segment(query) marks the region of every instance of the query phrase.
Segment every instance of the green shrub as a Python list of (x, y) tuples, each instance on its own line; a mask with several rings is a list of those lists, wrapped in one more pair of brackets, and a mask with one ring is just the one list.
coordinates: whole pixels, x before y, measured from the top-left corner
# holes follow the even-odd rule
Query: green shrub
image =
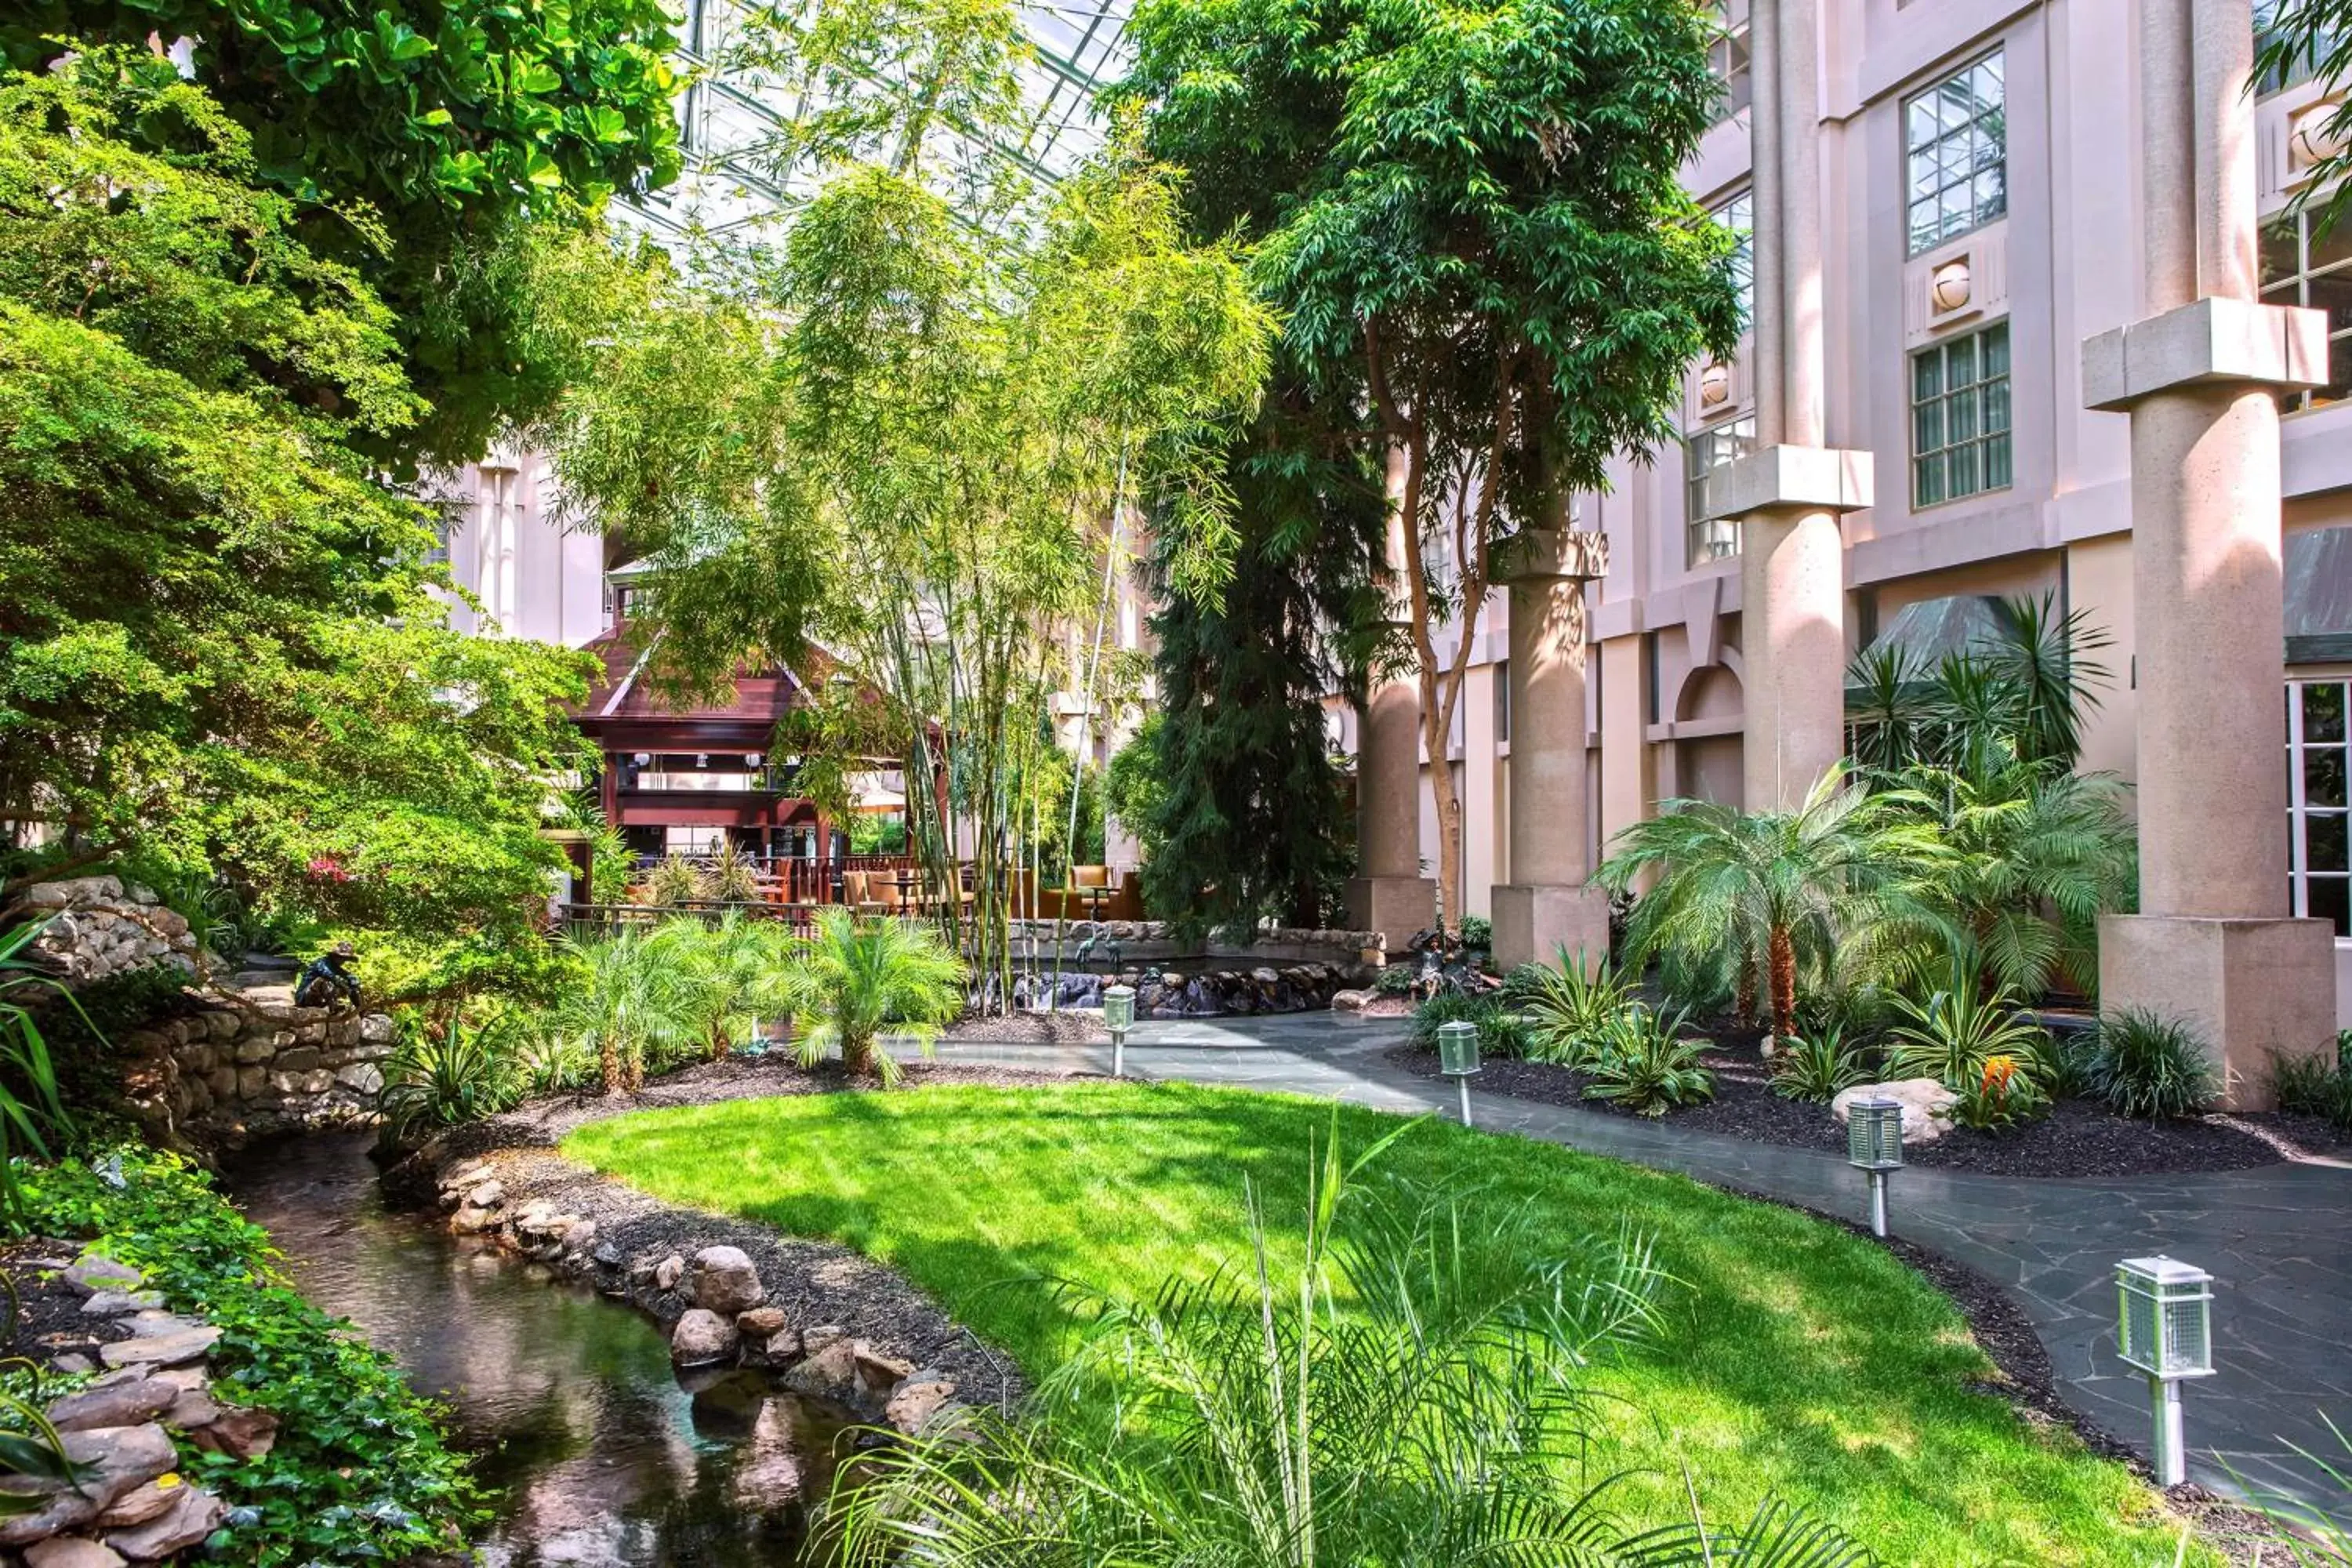
[(703, 895), (703, 877), (698, 868), (683, 857), (672, 854), (656, 863), (647, 875), (645, 886), (646, 902), (661, 907), (673, 907), (698, 900)]
[(1780, 1052), (1773, 1063), (1772, 1088), (1781, 1097), (1809, 1101), (1828, 1102), (1843, 1089), (1868, 1081), (1870, 1075), (1860, 1048), (1847, 1045), (1843, 1032), (1833, 1026), (1822, 1026), (1806, 1037), (1784, 1037), (1780, 1042)]
[(1591, 1059), (1616, 1019), (1635, 1003), (1635, 989), (1603, 959), (1588, 976), (1581, 957), (1561, 948), (1557, 966), (1531, 964), (1513, 973), (1519, 1006), (1526, 1018), (1529, 1059), (1580, 1067)]
[(385, 1142), (397, 1147), (419, 1128), (436, 1129), (484, 1119), (511, 1107), (521, 1096), (522, 1087), (516, 1060), (521, 1031), (512, 1015), (501, 1012), (482, 1024), (469, 1026), (461, 1019), (453, 1019), (444, 1030), (411, 1030), (386, 1064), (385, 1083), (377, 1099)]
[(1613, 1018), (1586, 1069), (1585, 1098), (1613, 1101), (1645, 1117), (1661, 1117), (1670, 1110), (1714, 1098), (1714, 1074), (1696, 1060), (1708, 1042), (1682, 1037), (1687, 1016), (1680, 1013), (1664, 1017), (1644, 1005), (1635, 1005)]
[(1465, 948), (1491, 950), (1493, 943), (1493, 929), (1491, 920), (1486, 917), (1465, 915), (1460, 921), (1459, 933)]
[(1437, 1047), (1439, 1026), (1449, 1022), (1466, 1021), (1477, 1026), (1482, 1052), (1517, 1058), (1530, 1054), (1529, 1031), (1517, 1011), (1507, 1004), (1499, 991), (1475, 995), (1459, 992), (1442, 992), (1420, 1004), (1411, 1016), (1408, 1037), (1415, 1046), (1433, 1050)]
[(1412, 964), (1397, 963), (1383, 968), (1375, 978), (1374, 988), (1380, 994), (1386, 996), (1403, 996), (1411, 994), (1414, 986), (1417, 972)]
[(392, 1360), (304, 1300), (276, 1277), (268, 1238), (210, 1188), (205, 1174), (171, 1155), (131, 1145), (114, 1152), (103, 1177), (89, 1164), (72, 1161), (25, 1175), (26, 1207), (16, 1234), (93, 1237), (109, 1256), (144, 1271), (172, 1309), (202, 1316), (224, 1331), (210, 1357), (215, 1382), (224, 1397), (274, 1411), (282, 1424), (267, 1456), (244, 1461), (182, 1446), (182, 1472), (254, 1517), (236, 1531), (231, 1556), (243, 1563), (370, 1565), (465, 1552), (466, 1538), (488, 1517), (481, 1494), (437, 1427), (435, 1408), (408, 1389)]
[(802, 1065), (812, 1066), (836, 1045), (845, 1069), (853, 1074), (873, 1070), (886, 1085), (898, 1079), (898, 1063), (880, 1043), (884, 1030), (917, 1040), (927, 1055), (939, 1033), (962, 1011), (965, 966), (930, 924), (892, 919), (863, 921), (838, 908), (821, 912), (815, 933), (783, 975), (779, 993), (787, 1011), (810, 1022), (798, 1045)]
[(1986, 1133), (2000, 1132), (2049, 1112), (2051, 1101), (2032, 1075), (2031, 1063), (2018, 1056), (1996, 1055), (1989, 1058), (1974, 1081), (1958, 1087), (1959, 1100), (1947, 1113), (1954, 1122)]
[(1895, 1007), (1901, 1021), (1890, 1033), (1889, 1073), (1895, 1078), (1932, 1077), (1962, 1094), (1980, 1079), (1988, 1060), (1997, 1056), (2016, 1058), (2030, 1071), (2038, 1071), (2043, 1053), (2043, 1031), (2020, 1015), (2013, 998), (2001, 989), (1986, 995), (1972, 976), (1961, 974), (1948, 988), (1936, 991), (1923, 1004), (1897, 997)]
[(2119, 1114), (2137, 1117), (2179, 1117), (2194, 1114), (2212, 1099), (2217, 1084), (2205, 1044), (2190, 1026), (2145, 1009), (2127, 1009), (2102, 1017), (2089, 1060), (2086, 1083), (2090, 1091)]
[(2040, 1047), (2037, 1079), (2053, 1100), (2089, 1098), (2095, 1095), (2093, 1067), (2097, 1048), (2096, 1030), (2050, 1031)]
[(2347, 1131), (2352, 1131), (2352, 1063), (2340, 1057), (2332, 1066), (2324, 1057), (2274, 1059), (2272, 1069), (2274, 1092), (2281, 1110), (2321, 1117)]

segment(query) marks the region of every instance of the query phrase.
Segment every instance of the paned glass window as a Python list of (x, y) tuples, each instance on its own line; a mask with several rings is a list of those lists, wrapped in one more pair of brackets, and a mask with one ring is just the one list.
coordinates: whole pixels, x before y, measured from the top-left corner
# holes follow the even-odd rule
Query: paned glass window
[(1756, 447), (1756, 423), (1753, 416), (1722, 422), (1694, 433), (1685, 441), (1687, 543), (1686, 563), (1692, 566), (1738, 554), (1739, 548), (1739, 532), (1737, 520), (1709, 517), (1708, 482), (1712, 475)]
[(2005, 321), (1934, 345), (1911, 356), (1911, 397), (1913, 502), (1915, 510), (1987, 491), (2009, 488), (2011, 482), (2011, 364), (2009, 326)]
[(2314, 308), (2326, 312), (2329, 341), (2329, 378), (2322, 388), (2281, 394), (2281, 407), (2287, 411), (2326, 405), (2352, 395), (2352, 222), (2340, 223), (2322, 233), (2309, 214), (2289, 214), (2264, 226), (2261, 243), (2262, 300), (2266, 304)]
[(1909, 254), (1916, 255), (1958, 235), (2006, 216), (2004, 62), (1998, 51), (1905, 103)]
[(1708, 51), (1709, 68), (1725, 89), (1717, 106), (1717, 121), (1727, 120), (1750, 106), (1752, 83), (1749, 58), (1749, 0), (1712, 0), (1711, 8), (1719, 30)]
[(1735, 236), (1735, 247), (1730, 262), (1744, 322), (1754, 322), (1754, 249), (1752, 191), (1743, 191), (1710, 212), (1713, 220)]
[(2352, 935), (2352, 861), (2347, 856), (2347, 684), (2339, 679), (2286, 683), (2292, 910), (2296, 917), (2330, 920), (2338, 937)]

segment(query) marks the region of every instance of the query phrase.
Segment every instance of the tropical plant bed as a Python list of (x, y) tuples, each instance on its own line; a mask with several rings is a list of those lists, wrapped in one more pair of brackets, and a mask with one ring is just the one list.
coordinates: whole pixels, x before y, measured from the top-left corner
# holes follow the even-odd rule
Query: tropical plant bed
[[(1906, 1147), (1906, 1163), (1918, 1166), (2018, 1177), (2103, 1177), (2213, 1172), (2252, 1168), (2305, 1155), (2342, 1152), (2342, 1137), (2319, 1117), (2280, 1113), (2210, 1115), (2173, 1120), (2139, 1120), (2116, 1115), (2093, 1100), (2065, 1100), (2043, 1117), (1996, 1134), (1956, 1126), (1933, 1142)], [(1776, 1094), (1761, 1059), (1751, 1050), (1707, 1052), (1700, 1060), (1716, 1074), (1714, 1099), (1670, 1111), (1661, 1124), (1786, 1146), (1843, 1154), (1846, 1132), (1823, 1105)], [(1480, 1090), (1609, 1115), (1632, 1115), (1610, 1100), (1585, 1099), (1586, 1076), (1565, 1066), (1487, 1057), (1476, 1083)], [(1407, 1044), (1389, 1050), (1387, 1059), (1423, 1078), (1440, 1077), (1436, 1053)]]

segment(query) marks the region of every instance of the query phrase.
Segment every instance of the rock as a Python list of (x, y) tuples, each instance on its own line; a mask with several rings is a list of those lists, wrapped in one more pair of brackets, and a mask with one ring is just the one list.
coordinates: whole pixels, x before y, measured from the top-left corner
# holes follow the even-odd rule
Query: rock
[(662, 1260), (654, 1269), (653, 1281), (657, 1290), (667, 1291), (675, 1289), (686, 1270), (685, 1259), (673, 1253)]
[(110, 1547), (80, 1536), (58, 1535), (27, 1546), (24, 1554), (27, 1568), (121, 1568), (124, 1559)]
[(188, 1436), (198, 1447), (241, 1460), (267, 1455), (274, 1446), (279, 1421), (274, 1413), (252, 1406), (229, 1406), (212, 1423), (190, 1431)]
[(365, 1044), (388, 1045), (394, 1043), (397, 1037), (396, 1026), (389, 1015), (371, 1014), (363, 1016), (360, 1021), (360, 1037)]
[(84, 1254), (62, 1271), (59, 1279), (85, 1298), (105, 1289), (127, 1293), (139, 1290), (144, 1283), (144, 1276), (137, 1269), (93, 1251)]
[(1334, 994), (1329, 1004), (1331, 1012), (1361, 1013), (1377, 998), (1377, 993), (1370, 990), (1342, 989)]
[(1922, 1078), (1856, 1086), (1839, 1092), (1831, 1102), (1832, 1114), (1841, 1125), (1848, 1122), (1851, 1104), (1856, 1100), (1880, 1098), (1895, 1100), (1902, 1107), (1901, 1118), (1903, 1136), (1907, 1144), (1917, 1145), (1933, 1142), (1949, 1130), (1948, 1111), (1961, 1097), (1934, 1078)]
[(105, 1344), (99, 1349), (101, 1361), (110, 1367), (121, 1367), (143, 1363), (155, 1366), (174, 1366), (204, 1356), (222, 1334), (218, 1328), (207, 1325), (173, 1334), (139, 1338)]
[(226, 1410), (205, 1389), (178, 1389), (173, 1403), (163, 1412), (161, 1418), (167, 1426), (184, 1432), (213, 1425), (223, 1417)]
[(486, 1209), (497, 1207), (504, 1201), (506, 1192), (502, 1183), (495, 1179), (481, 1182), (465, 1194), (465, 1201), (472, 1205)]
[(182, 1488), (173, 1507), (148, 1522), (130, 1530), (113, 1531), (107, 1536), (106, 1543), (127, 1558), (138, 1561), (154, 1561), (199, 1544), (220, 1525), (227, 1511), (225, 1504), (206, 1490), (193, 1486)]
[(185, 1332), (203, 1326), (197, 1321), (159, 1310), (143, 1310), (129, 1317), (118, 1320), (118, 1324), (135, 1338), (161, 1338)]
[(566, 1247), (574, 1250), (586, 1250), (593, 1244), (597, 1231), (596, 1222), (591, 1218), (577, 1216), (568, 1216), (563, 1234)]
[(141, 1525), (164, 1512), (177, 1502), (188, 1485), (174, 1473), (168, 1473), (125, 1493), (97, 1517), (91, 1527), (100, 1531)]
[(160, 1378), (134, 1377), (68, 1395), (49, 1405), (47, 1413), (51, 1423), (62, 1431), (106, 1427), (133, 1426), (156, 1419), (181, 1396), (182, 1390)]
[(772, 1367), (786, 1366), (800, 1359), (803, 1352), (803, 1340), (798, 1331), (787, 1327), (773, 1333), (761, 1342), (751, 1357), (759, 1364)]
[(499, 1216), (487, 1210), (468, 1205), (459, 1209), (451, 1220), (452, 1230), (460, 1235), (478, 1235), (498, 1226), (500, 1222)]
[(730, 1315), (756, 1307), (766, 1300), (766, 1289), (750, 1258), (740, 1248), (730, 1246), (713, 1246), (699, 1250), (693, 1258), (686, 1295), (697, 1306), (717, 1314)]
[(709, 1310), (696, 1308), (688, 1310), (679, 1320), (672, 1333), (671, 1352), (673, 1363), (683, 1366), (709, 1364), (733, 1356), (738, 1347), (738, 1333), (732, 1323)]
[(844, 1337), (810, 1354), (783, 1374), (783, 1384), (793, 1392), (847, 1405), (857, 1396), (856, 1349), (855, 1342)]
[(859, 1394), (870, 1400), (881, 1400), (910, 1377), (914, 1370), (911, 1363), (877, 1352), (863, 1339), (853, 1342), (853, 1357)]
[(837, 1325), (824, 1325), (806, 1329), (803, 1334), (804, 1354), (812, 1356), (817, 1355), (835, 1343), (845, 1340), (849, 1337), (846, 1330)]
[(595, 1246), (593, 1254), (593, 1260), (601, 1268), (609, 1269), (620, 1268), (624, 1256), (616, 1246), (608, 1241)]
[(78, 1352), (70, 1352), (55, 1357), (52, 1363), (53, 1369), (58, 1373), (73, 1374), (86, 1373), (95, 1370), (96, 1363), (88, 1357)]
[(356, 1063), (341, 1068), (334, 1074), (337, 1082), (362, 1095), (375, 1095), (383, 1089), (384, 1080), (381, 1070), (371, 1063)]
[(273, 1064), (278, 1070), (289, 1073), (305, 1073), (318, 1067), (320, 1063), (320, 1052), (313, 1047), (303, 1046), (280, 1052)]
[(83, 1300), (81, 1311), (95, 1316), (120, 1316), (137, 1311), (161, 1309), (165, 1304), (160, 1292), (143, 1290), (130, 1292), (114, 1289), (100, 1289)]
[(737, 1331), (748, 1338), (768, 1339), (780, 1331), (787, 1325), (787, 1315), (782, 1309), (766, 1305), (737, 1313), (736, 1320)]
[(885, 1420), (895, 1429), (911, 1437), (925, 1433), (953, 1403), (958, 1384), (945, 1376), (918, 1376), (903, 1381), (890, 1396), (885, 1409)]
[(86, 1524), (127, 1493), (172, 1470), (177, 1458), (170, 1438), (159, 1425), (142, 1425), (80, 1429), (61, 1434), (63, 1452), (70, 1461), (91, 1468), (79, 1489), (58, 1489), (41, 1507), (0, 1521), (0, 1546), (17, 1547)]

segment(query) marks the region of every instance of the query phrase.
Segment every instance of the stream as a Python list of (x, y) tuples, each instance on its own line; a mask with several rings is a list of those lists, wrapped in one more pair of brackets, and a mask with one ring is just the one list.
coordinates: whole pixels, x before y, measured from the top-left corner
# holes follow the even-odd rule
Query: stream
[(700, 1376), (674, 1373), (665, 1335), (629, 1306), (550, 1281), (542, 1269), (452, 1237), (414, 1216), (387, 1212), (368, 1152), (370, 1132), (289, 1139), (256, 1151), (225, 1180), (226, 1190), (250, 1218), (270, 1231), (294, 1284), (325, 1311), (352, 1320), (371, 1342), (395, 1357), (417, 1390), (450, 1406), (456, 1443), (478, 1457), (477, 1473), (496, 1496), (498, 1520), (480, 1545), (488, 1568), (695, 1564), (698, 1568), (772, 1568), (795, 1561), (808, 1531), (803, 1498), (822, 1497), (842, 1418), (772, 1387), (763, 1373), (737, 1370)]

